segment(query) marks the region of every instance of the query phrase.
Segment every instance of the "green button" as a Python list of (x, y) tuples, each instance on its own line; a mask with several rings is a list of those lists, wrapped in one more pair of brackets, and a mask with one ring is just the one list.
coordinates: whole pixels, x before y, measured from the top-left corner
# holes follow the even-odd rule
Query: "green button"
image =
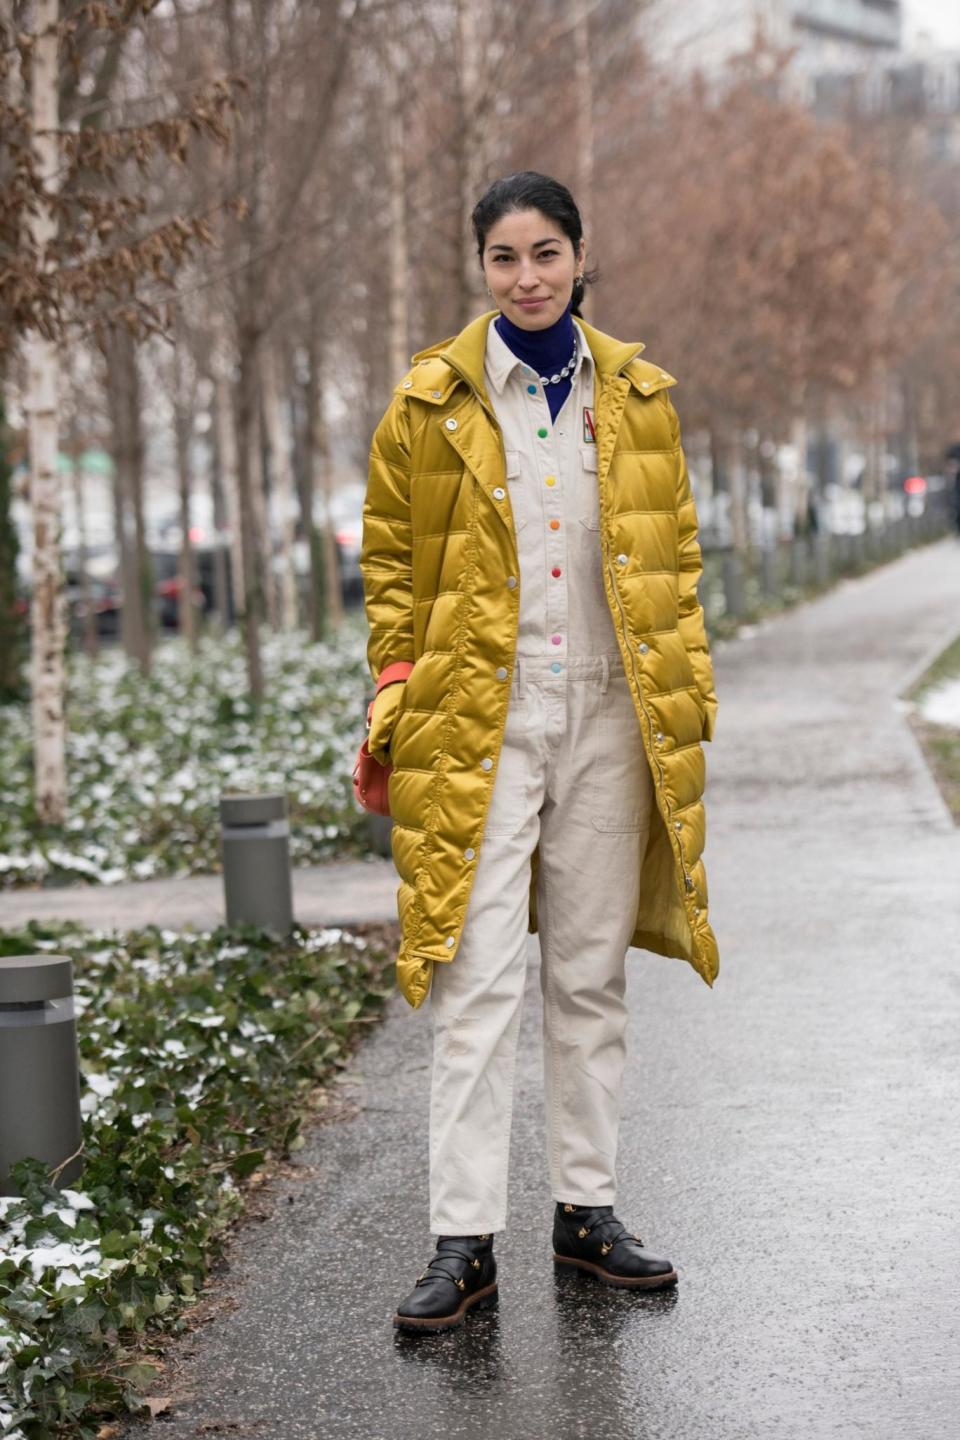
[(548, 435), (548, 431), (546, 428), (542, 427), (538, 429), (537, 433), (540, 438), (546, 438)]

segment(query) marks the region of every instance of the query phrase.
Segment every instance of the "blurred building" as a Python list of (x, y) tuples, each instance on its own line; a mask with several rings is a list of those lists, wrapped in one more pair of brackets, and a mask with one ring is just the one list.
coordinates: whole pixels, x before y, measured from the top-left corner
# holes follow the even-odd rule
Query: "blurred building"
[(809, 102), (813, 99), (817, 77), (828, 71), (871, 71), (881, 67), (900, 51), (902, 42), (902, 0), (724, 0), (655, 0), (641, 12), (642, 38), (654, 62), (718, 76), (727, 61), (750, 48), (758, 24), (775, 45), (795, 49), (791, 76), (799, 98)]
[(960, 160), (960, 51), (933, 50), (925, 54), (916, 52), (899, 56), (868, 73), (852, 68), (833, 71), (816, 76), (811, 103), (818, 118), (825, 120), (844, 120), (858, 114), (886, 115), (906, 120), (912, 145), (919, 153), (917, 157), (956, 162)]

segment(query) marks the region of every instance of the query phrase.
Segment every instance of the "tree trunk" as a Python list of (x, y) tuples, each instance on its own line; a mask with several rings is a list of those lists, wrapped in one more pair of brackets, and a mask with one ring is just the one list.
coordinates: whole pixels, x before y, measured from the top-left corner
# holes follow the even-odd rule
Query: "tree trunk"
[(126, 326), (118, 325), (108, 330), (105, 343), (108, 406), (111, 420), (111, 448), (115, 473), (115, 515), (119, 512), (120, 533), (118, 537), (123, 587), (123, 612), (122, 635), (126, 650), (138, 663), (144, 676), (150, 674), (150, 637), (145, 610), (150, 588), (144, 529), (142, 489), (142, 469), (144, 448), (136, 344)]
[(226, 631), (236, 613), (232, 605), (228, 566), (228, 550), (221, 542), (221, 537), (229, 533), (230, 527), (222, 481), (221, 458), (218, 439), (217, 404), (216, 382), (211, 378), (213, 389), (213, 423), (207, 433), (210, 487), (215, 536), (215, 546), (213, 562), (213, 609), (217, 616), (221, 632)]
[(215, 347), (213, 359), (214, 393), (214, 416), (216, 431), (216, 447), (223, 504), (225, 513), (225, 527), (230, 533), (231, 563), (231, 590), (234, 615), (239, 618), (244, 611), (245, 574), (237, 457), (237, 430), (233, 411), (232, 388), (228, 378), (228, 364), (224, 349), (218, 353)]
[[(574, 56), (574, 75), (577, 114), (578, 188), (577, 202), (588, 244), (592, 242), (594, 175), (594, 130), (593, 121), (594, 107), (591, 62), (589, 43), (589, 14), (592, 7), (588, 0), (572, 0)], [(582, 308), (587, 315), (586, 297)]]
[(749, 548), (749, 531), (747, 501), (747, 477), (742, 436), (740, 430), (735, 430), (729, 442), (730, 515), (732, 530), (732, 541), (734, 549), (743, 555)]
[(474, 247), (471, 222), (472, 210), (479, 197), (485, 167), (481, 128), (479, 124), (480, 90), (480, 41), (478, 29), (479, 9), (476, 0), (457, 0), (459, 58), (460, 132), (461, 152), (459, 169), (460, 181), (460, 213), (459, 237), (462, 250), (461, 267), (460, 321), (463, 326), (484, 308), (484, 282)]
[(333, 471), (329, 440), (329, 431), (323, 409), (322, 396), (322, 359), (321, 342), (318, 337), (316, 355), (311, 357), (311, 364), (316, 363), (316, 400), (313, 417), (315, 427), (312, 446), (313, 459), (324, 499), (324, 513), (329, 519), (323, 530), (323, 568), (325, 584), (326, 615), (332, 635), (336, 635), (342, 626), (344, 611), (336, 537), (336, 528), (332, 518), (332, 503), (334, 494)]
[(257, 556), (256, 521), (254, 505), (253, 440), (256, 430), (257, 406), (257, 347), (255, 336), (240, 332), (240, 375), (237, 393), (237, 421), (238, 494), (244, 582), (241, 611), (247, 655), (250, 696), (258, 703), (263, 699), (264, 685), (260, 646), (259, 625), (263, 610), (263, 593)]
[(309, 573), (308, 620), (312, 641), (317, 642), (325, 639), (329, 609), (326, 579), (328, 568), (325, 559), (327, 539), (326, 533), (330, 528), (330, 517), (327, 511), (323, 532), (319, 535), (313, 522), (314, 501), (319, 473), (318, 451), (320, 443), (320, 328), (322, 321), (319, 305), (315, 302), (310, 305), (307, 344), (307, 371), (304, 383), (304, 528), (308, 543)]
[(264, 417), (272, 463), (274, 513), (277, 519), (281, 540), (281, 568), (279, 576), (279, 607), (280, 625), (283, 630), (292, 631), (299, 626), (297, 580), (294, 559), (296, 497), (289, 442), (283, 419), (276, 349), (270, 341), (265, 341), (261, 348), (261, 370)]
[[(58, 345), (34, 331), (26, 336), (27, 393), (24, 407), (28, 415), (31, 474), (30, 489), (34, 536), (32, 567), (33, 589), (31, 609), (32, 653), (32, 714), (34, 753), (35, 806), (38, 819), (45, 824), (62, 824), (66, 818), (65, 713), (64, 653), (66, 626), (60, 552), (60, 499), (57, 467), (59, 379)], [(34, 150), (41, 184), (49, 195), (55, 192), (58, 182), (59, 158), (59, 105), (58, 0), (37, 0), (36, 40), (33, 48), (30, 103)], [(26, 217), (30, 238), (42, 257), (55, 232), (56, 222), (42, 195)]]
[(68, 446), (71, 464), (71, 477), (78, 532), (77, 577), (84, 615), (83, 630), (85, 652), (91, 657), (97, 656), (99, 648), (99, 639), (96, 612), (87, 567), (87, 546), (85, 497), (80, 462), (82, 443), (75, 404), (71, 402), (68, 426)]
[(173, 417), (178, 483), (181, 538), (178, 579), (178, 632), (187, 642), (192, 654), (197, 654), (197, 629), (193, 598), (195, 587), (195, 562), (190, 531), (190, 503), (191, 495), (190, 444), (193, 427), (193, 414), (187, 399), (188, 390), (185, 384), (183, 372), (182, 342), (178, 339), (174, 342), (173, 361)]
[(409, 367), (408, 263), (405, 158), (402, 100), (395, 67), (389, 64), (385, 68), (385, 101), (384, 114), (387, 128), (386, 141), (389, 182), (389, 205), (390, 213), (389, 236), (390, 255), (389, 262), (390, 291), (389, 326), (389, 349), (391, 384), (396, 383)]

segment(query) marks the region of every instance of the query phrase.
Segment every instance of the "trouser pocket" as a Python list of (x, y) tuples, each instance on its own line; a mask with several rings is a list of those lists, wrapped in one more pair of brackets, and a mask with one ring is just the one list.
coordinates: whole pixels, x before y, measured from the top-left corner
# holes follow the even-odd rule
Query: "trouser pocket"
[(599, 694), (595, 733), (596, 746), (591, 801), (591, 820), (596, 830), (603, 832), (637, 833), (649, 823), (653, 794), (652, 777), (630, 688), (625, 674), (612, 673), (606, 692)]
[(528, 717), (526, 698), (513, 693), (510, 699), (503, 740), (484, 831), (485, 835), (510, 837), (518, 834), (525, 821), (531, 782), (530, 760), (525, 743)]

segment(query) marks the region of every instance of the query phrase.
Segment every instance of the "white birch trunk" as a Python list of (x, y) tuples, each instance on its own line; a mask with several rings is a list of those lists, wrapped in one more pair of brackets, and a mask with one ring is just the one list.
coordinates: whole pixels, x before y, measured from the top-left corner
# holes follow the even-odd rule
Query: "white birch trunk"
[[(31, 674), (36, 816), (44, 824), (62, 824), (66, 818), (65, 715), (64, 655), (66, 623), (60, 550), (61, 514), (57, 468), (59, 364), (57, 343), (31, 331), (25, 341), (28, 378), (25, 408), (28, 414), (31, 472), (30, 491), (34, 538), (32, 565), (31, 637), (32, 641)], [(59, 124), (58, 0), (38, 0), (36, 11), (37, 38), (33, 51), (30, 103), (35, 155), (39, 176), (48, 194), (58, 187), (59, 146), (56, 132)], [(29, 237), (42, 256), (54, 233), (55, 222), (49, 206), (40, 201), (25, 219)]]
[(295, 512), (296, 501), (289, 434), (283, 418), (275, 348), (271, 340), (265, 339), (261, 347), (261, 373), (264, 419), (273, 467), (273, 497), (274, 513), (278, 516), (281, 548), (281, 563), (278, 604), (281, 628), (287, 632), (296, 629), (299, 623), (297, 578), (294, 564)]
[(245, 582), (238, 477), (235, 416), (233, 412), (232, 389), (228, 376), (227, 353), (224, 338), (220, 335), (213, 349), (212, 366), (215, 389), (215, 413), (217, 446), (224, 503), (230, 534), (231, 576), (231, 597), (234, 616), (240, 616), (244, 608)]

